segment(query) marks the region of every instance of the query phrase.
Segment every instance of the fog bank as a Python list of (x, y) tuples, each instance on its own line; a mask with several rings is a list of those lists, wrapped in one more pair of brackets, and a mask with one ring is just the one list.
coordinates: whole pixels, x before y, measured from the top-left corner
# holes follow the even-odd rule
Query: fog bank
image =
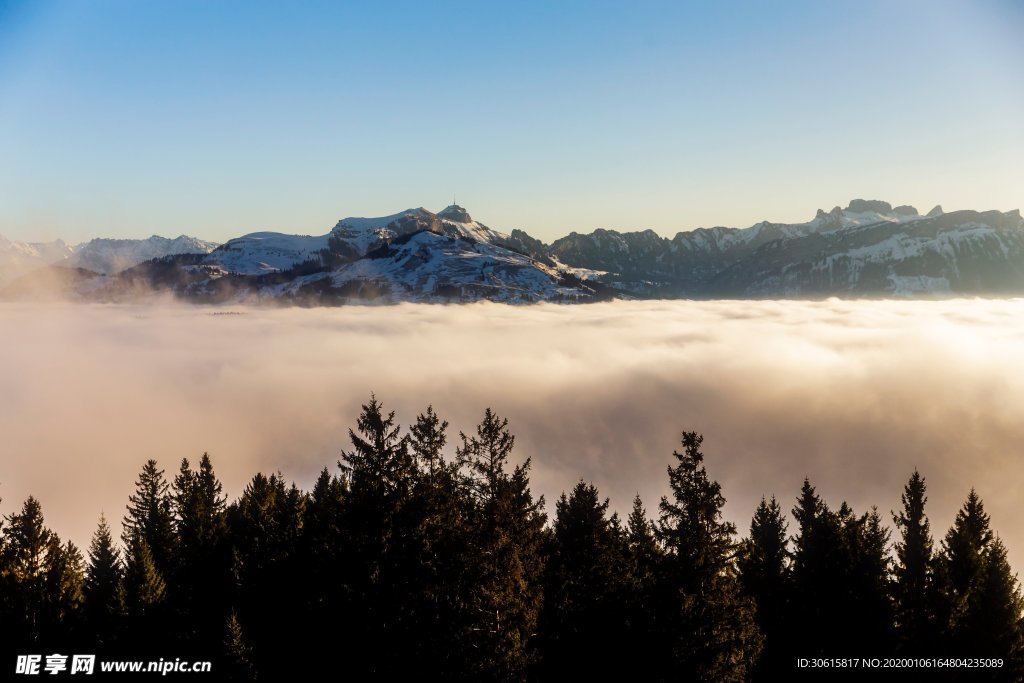
[(405, 426), (430, 403), (452, 426), (449, 449), (478, 423), (486, 405), (508, 419), (516, 440), (515, 459), (533, 458), (533, 488), (552, 500), (581, 477), (594, 482), (618, 510), (627, 511), (634, 492), (640, 492), (652, 517), (667, 486), (665, 470), (683, 429), (703, 432), (708, 470), (723, 485), (728, 515), (744, 534), (759, 497), (775, 493), (788, 511), (806, 475), (833, 508), (845, 499), (859, 512), (876, 503), (887, 520), (915, 466), (927, 479), (932, 534), (942, 537), (971, 486), (976, 487), (1017, 568), (1024, 562), (1024, 516), (1016, 486), (1024, 471), (1024, 300), (834, 301), (819, 302), (620, 302), (582, 306), (419, 305), (284, 310), (46, 304), (1, 304), (0, 316), (0, 512), (10, 514), (30, 493), (41, 500), (48, 525), (84, 547), (102, 510), (117, 526), (143, 461), (156, 457), (171, 479), (183, 456), (194, 462), (207, 450), (230, 498), (235, 498), (256, 471), (276, 471), (307, 489), (325, 464), (333, 469), (360, 409), (373, 391)]

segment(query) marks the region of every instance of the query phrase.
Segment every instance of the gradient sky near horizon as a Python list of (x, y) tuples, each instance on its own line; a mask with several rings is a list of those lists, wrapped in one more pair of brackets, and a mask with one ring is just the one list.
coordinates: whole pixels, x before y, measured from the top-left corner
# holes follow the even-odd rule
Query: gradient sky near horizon
[(321, 235), (344, 215), (383, 215), (420, 205), (437, 211), (455, 198), (477, 218), (502, 231), (519, 227), (547, 241), (574, 230), (651, 228), (663, 234), (710, 225), (746, 226), (760, 220), (799, 221), (856, 197), (887, 199), (895, 204), (1007, 210), (1024, 206), (1024, 7), (1009, 0), (665, 3), (609, 2), (245, 2), (98, 0), (0, 0), (0, 235), (25, 240), (189, 234), (216, 241), (259, 229)]

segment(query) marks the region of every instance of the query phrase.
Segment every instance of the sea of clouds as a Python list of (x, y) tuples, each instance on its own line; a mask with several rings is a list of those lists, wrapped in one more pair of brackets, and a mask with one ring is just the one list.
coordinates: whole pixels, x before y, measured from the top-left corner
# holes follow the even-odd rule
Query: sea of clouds
[(653, 517), (667, 486), (666, 468), (683, 429), (703, 432), (708, 472), (723, 485), (727, 515), (744, 534), (760, 496), (775, 494), (788, 511), (806, 475), (833, 508), (846, 499), (858, 513), (876, 504), (887, 521), (913, 468), (926, 476), (933, 533), (942, 536), (971, 486), (976, 487), (1018, 567), (1024, 559), (1024, 510), (1018, 501), (1024, 467), (1024, 300), (1016, 300), (624, 302), (580, 306), (412, 305), (307, 309), (218, 308), (165, 305), (0, 304), (0, 513), (11, 514), (30, 493), (40, 499), (49, 526), (85, 546), (101, 513), (118, 523), (140, 467), (154, 457), (172, 478), (184, 456), (194, 462), (207, 450), (230, 498), (236, 497), (256, 471), (278, 471), (307, 489), (324, 465), (333, 471), (361, 407), (373, 393), (406, 426), (429, 404), (451, 424), (450, 453), (460, 431), (472, 432), (487, 405), (507, 419), (516, 438), (515, 460), (532, 457), (533, 489), (552, 501), (581, 477), (595, 484), (624, 513), (638, 491)]

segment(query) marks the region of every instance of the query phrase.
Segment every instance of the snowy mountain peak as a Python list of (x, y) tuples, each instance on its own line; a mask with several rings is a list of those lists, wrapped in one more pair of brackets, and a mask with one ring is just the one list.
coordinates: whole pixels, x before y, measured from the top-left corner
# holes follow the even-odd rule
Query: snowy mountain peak
[(440, 218), (455, 222), (464, 223), (472, 223), (473, 220), (466, 210), (466, 209), (456, 204), (454, 204), (447, 207), (437, 214)]

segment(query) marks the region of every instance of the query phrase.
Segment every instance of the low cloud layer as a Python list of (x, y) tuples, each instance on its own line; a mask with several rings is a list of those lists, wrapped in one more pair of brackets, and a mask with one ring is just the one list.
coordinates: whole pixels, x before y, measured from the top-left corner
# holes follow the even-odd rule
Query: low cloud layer
[(516, 458), (533, 457), (533, 488), (551, 500), (581, 477), (594, 482), (621, 512), (640, 491), (652, 517), (667, 486), (665, 470), (683, 429), (703, 432), (709, 473), (722, 483), (729, 516), (744, 534), (759, 497), (775, 494), (789, 510), (806, 475), (833, 507), (845, 499), (859, 512), (876, 503), (887, 520), (915, 466), (927, 479), (932, 533), (941, 538), (971, 486), (976, 487), (1019, 568), (1024, 562), (1024, 517), (1016, 485), (1024, 474), (1024, 300), (883, 301), (820, 302), (623, 302), (583, 306), (404, 306), (282, 310), (2, 303), (0, 315), (0, 512), (11, 513), (30, 493), (40, 499), (50, 527), (86, 545), (101, 511), (118, 522), (144, 460), (155, 457), (171, 478), (184, 456), (194, 461), (207, 450), (232, 499), (256, 471), (278, 471), (307, 488), (324, 465), (333, 469), (363, 402), (374, 392), (405, 426), (430, 403), (452, 424), (451, 447), (460, 429), (470, 433), (488, 405), (508, 419), (516, 438)]

